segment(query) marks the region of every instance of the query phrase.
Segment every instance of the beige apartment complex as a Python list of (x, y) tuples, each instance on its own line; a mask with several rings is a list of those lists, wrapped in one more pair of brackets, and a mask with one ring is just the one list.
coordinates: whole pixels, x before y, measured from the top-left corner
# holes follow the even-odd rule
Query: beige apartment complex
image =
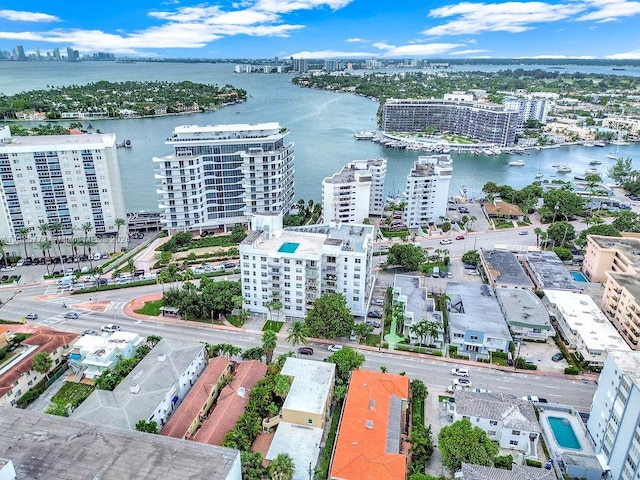
[(615, 273), (628, 274), (637, 274), (640, 270), (640, 234), (630, 233), (623, 232), (621, 237), (612, 237), (593, 235), (587, 235), (587, 243), (583, 266), (583, 272), (591, 282), (596, 282), (605, 283), (607, 279), (605, 273), (610, 270)]
[(640, 279), (637, 275), (619, 274), (607, 272), (607, 280), (602, 301), (602, 308), (605, 314), (628, 344), (634, 350), (640, 350), (639, 342), (640, 340)]

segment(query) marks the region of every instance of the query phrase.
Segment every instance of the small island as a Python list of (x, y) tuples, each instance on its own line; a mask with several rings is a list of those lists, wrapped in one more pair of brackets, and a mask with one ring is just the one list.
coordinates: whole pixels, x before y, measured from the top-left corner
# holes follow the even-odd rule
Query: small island
[(24, 92), (12, 96), (0, 95), (0, 111), (5, 121), (17, 120), (26, 121), (53, 120), (111, 119), (134, 118), (200, 112), (216, 109), (223, 106), (245, 101), (247, 97), (247, 91), (227, 84), (222, 86), (185, 81), (176, 83), (163, 81), (143, 82), (136, 81), (116, 82), (100, 81), (81, 86), (77, 85), (62, 87), (48, 86), (47, 89)]

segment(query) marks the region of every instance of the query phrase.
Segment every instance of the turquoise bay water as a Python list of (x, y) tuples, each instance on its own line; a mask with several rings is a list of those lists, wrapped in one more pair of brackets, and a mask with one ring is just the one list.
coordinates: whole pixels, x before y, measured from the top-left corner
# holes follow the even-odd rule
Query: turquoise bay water
[[(139, 119), (91, 121), (93, 126), (105, 133), (114, 132), (119, 140), (131, 139), (132, 148), (118, 150), (125, 201), (128, 210), (157, 210), (153, 158), (170, 154), (172, 149), (163, 143), (176, 126), (187, 124), (221, 124), (278, 121), (291, 132), (287, 138), (295, 143), (295, 166), (296, 198), (321, 200), (321, 180), (338, 171), (349, 161), (380, 157), (388, 158), (386, 192), (392, 194), (404, 190), (407, 175), (417, 157), (426, 153), (388, 148), (371, 142), (354, 140), (353, 134), (358, 131), (375, 129), (378, 104), (364, 97), (296, 87), (290, 83), (292, 76), (280, 74), (233, 74), (233, 64), (180, 63), (42, 62), (1, 62), (0, 67), (0, 93), (8, 95), (27, 90), (74, 84), (83, 84), (101, 80), (118, 81), (131, 80), (190, 81), (207, 83), (230, 84), (246, 89), (249, 95), (248, 102), (207, 113)], [(542, 180), (572, 179), (574, 175), (583, 175), (591, 160), (601, 160), (602, 164), (596, 166), (603, 175), (614, 162), (606, 157), (611, 148), (573, 146), (535, 151), (523, 156), (454, 154), (454, 171), (449, 195), (457, 195), (461, 186), (465, 186), (470, 197), (480, 197), (482, 185), (489, 181), (508, 184), (520, 188), (534, 181), (537, 172), (543, 173)], [(634, 168), (639, 168), (640, 143), (619, 147), (618, 156), (634, 158)], [(505, 66), (459, 66), (460, 70), (501, 70)], [(572, 169), (572, 173), (558, 174), (553, 164), (566, 164)], [(526, 166), (510, 167), (507, 162), (516, 158), (525, 160)], [(640, 75), (640, 71), (627, 69), (623, 74)], [(607, 67), (592, 67), (594, 71)]]
[(555, 439), (559, 446), (566, 449), (581, 450), (582, 448), (569, 420), (565, 418), (551, 416), (547, 418), (547, 420), (552, 431)]

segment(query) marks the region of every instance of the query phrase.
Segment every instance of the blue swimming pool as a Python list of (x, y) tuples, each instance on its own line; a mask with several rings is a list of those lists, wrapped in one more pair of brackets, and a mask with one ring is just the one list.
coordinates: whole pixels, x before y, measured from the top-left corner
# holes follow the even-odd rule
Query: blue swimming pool
[(278, 250), (278, 252), (283, 253), (295, 253), (295, 252), (299, 246), (299, 243), (289, 242), (284, 242)]
[(587, 279), (581, 272), (575, 271), (571, 271), (573, 272), (570, 272), (573, 279), (577, 282), (585, 283), (589, 281)]
[(574, 450), (581, 450), (582, 448), (569, 419), (560, 417), (549, 416), (547, 420), (557, 444), (562, 448)]

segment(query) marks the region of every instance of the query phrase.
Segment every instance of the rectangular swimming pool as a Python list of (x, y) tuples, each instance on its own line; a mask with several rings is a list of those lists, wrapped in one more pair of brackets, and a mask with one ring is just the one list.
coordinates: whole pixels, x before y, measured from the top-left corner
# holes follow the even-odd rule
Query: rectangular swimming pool
[(299, 243), (289, 242), (284, 242), (278, 250), (278, 252), (283, 253), (295, 253), (299, 245)]
[(576, 282), (585, 283), (589, 282), (588, 281), (584, 275), (580, 272), (576, 271), (570, 271), (571, 275)]
[(562, 448), (574, 450), (582, 450), (582, 448), (569, 419), (566, 418), (550, 416), (547, 420), (557, 444)]

